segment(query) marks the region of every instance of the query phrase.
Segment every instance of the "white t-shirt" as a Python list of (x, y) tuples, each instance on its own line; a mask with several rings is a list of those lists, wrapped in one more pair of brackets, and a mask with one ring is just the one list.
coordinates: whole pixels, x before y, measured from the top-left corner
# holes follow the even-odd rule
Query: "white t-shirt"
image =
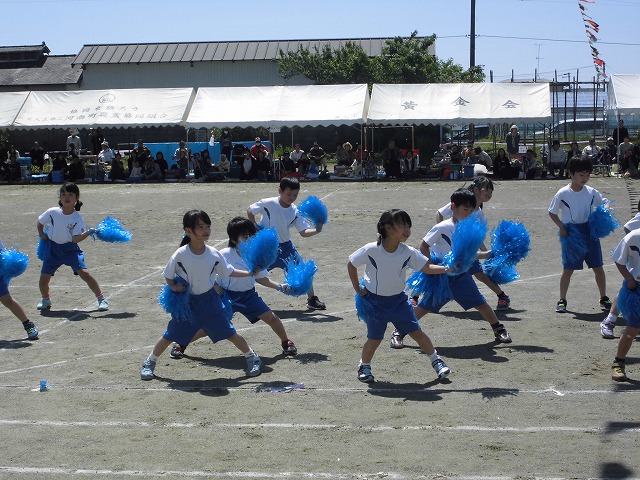
[(554, 214), (559, 215), (563, 223), (570, 223), (579, 224), (586, 223), (592, 211), (596, 208), (608, 202), (608, 200), (598, 191), (590, 186), (586, 185), (578, 192), (571, 189), (570, 184), (559, 190), (553, 198), (548, 211)]
[(215, 284), (216, 274), (222, 277), (227, 277), (235, 270), (214, 247), (206, 246), (204, 253), (196, 256), (191, 250), (188, 244), (177, 249), (173, 254), (163, 272), (164, 277), (173, 280), (177, 274), (190, 284), (190, 292), (195, 295), (199, 295), (209, 291)]
[(450, 218), (437, 224), (430, 229), (423, 239), (430, 247), (430, 252), (441, 258), (452, 251), (452, 238), (456, 225), (452, 218)]
[(273, 197), (260, 200), (248, 207), (253, 215), (261, 214), (261, 218), (259, 224), (265, 228), (276, 228), (279, 243), (283, 243), (291, 240), (289, 229), (294, 226), (300, 233), (311, 226), (306, 219), (298, 215), (297, 207), (293, 203), (290, 207), (285, 208), (280, 205), (278, 197)]
[(48, 238), (56, 243), (61, 244), (72, 242), (74, 236), (82, 234), (85, 230), (84, 220), (81, 214), (75, 210), (70, 215), (65, 215), (60, 206), (50, 208), (38, 217), (38, 222), (47, 228), (47, 234)]
[[(268, 276), (267, 270), (261, 270), (259, 273), (251, 277), (226, 277), (216, 276), (216, 283), (226, 290), (230, 290), (240, 292), (248, 291), (255, 287), (255, 279), (264, 278)], [(219, 252), (235, 270), (249, 270), (245, 262), (235, 248), (227, 247), (220, 250)]]
[(381, 296), (389, 296), (396, 295), (404, 291), (406, 278), (405, 271), (407, 267), (417, 271), (424, 267), (428, 259), (416, 249), (401, 243), (394, 253), (387, 252), (382, 245), (372, 242), (360, 248), (349, 256), (350, 262), (356, 267), (365, 265), (364, 278), (364, 285), (368, 291)]
[(634, 230), (625, 236), (611, 253), (611, 257), (618, 265), (626, 265), (627, 269), (636, 280), (640, 280), (640, 230)]
[(112, 149), (108, 149), (106, 150), (101, 150), (98, 155), (98, 160), (99, 162), (103, 162), (109, 164), (111, 164), (115, 156), (115, 155)]
[(640, 213), (637, 213), (634, 217), (624, 224), (624, 228), (628, 229), (630, 231), (636, 230), (636, 229), (640, 228)]

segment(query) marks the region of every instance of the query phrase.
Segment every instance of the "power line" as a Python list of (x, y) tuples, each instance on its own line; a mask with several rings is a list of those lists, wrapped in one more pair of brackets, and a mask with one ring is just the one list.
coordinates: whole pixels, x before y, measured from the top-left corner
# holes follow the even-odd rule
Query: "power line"
[[(505, 36), (489, 35), (476, 35), (476, 37), (492, 38), (509, 39), (525, 40), (546, 41), (560, 42), (571, 43), (585, 43), (585, 40), (579, 40), (557, 39), (548, 38), (526, 37)], [(640, 43), (633, 43), (611, 42), (598, 41), (598, 45), (608, 45), (631, 46), (640, 46)]]

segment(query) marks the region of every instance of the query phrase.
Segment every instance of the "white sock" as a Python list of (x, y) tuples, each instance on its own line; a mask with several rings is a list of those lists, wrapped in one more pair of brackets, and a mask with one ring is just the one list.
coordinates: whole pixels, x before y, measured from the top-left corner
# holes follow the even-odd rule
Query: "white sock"
[(160, 358), (152, 353), (148, 356), (148, 360), (153, 361), (151, 362), (155, 362)]
[(254, 355), (255, 352), (250, 348), (248, 352), (243, 353), (246, 358), (248, 358)]
[(617, 320), (617, 316), (610, 313), (609, 313), (605, 320), (606, 324), (607, 323), (615, 324)]
[(371, 362), (364, 362), (361, 358), (359, 362), (359, 367), (363, 365), (371, 366)]
[(434, 352), (430, 355), (428, 355), (430, 362), (432, 363), (436, 360), (440, 358), (435, 349), (434, 348)]

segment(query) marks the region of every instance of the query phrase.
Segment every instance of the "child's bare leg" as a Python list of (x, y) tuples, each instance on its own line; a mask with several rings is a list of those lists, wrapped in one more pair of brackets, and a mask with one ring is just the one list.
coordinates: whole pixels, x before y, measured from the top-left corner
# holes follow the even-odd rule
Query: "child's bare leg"
[(287, 341), (288, 339), (285, 328), (280, 318), (272, 311), (268, 311), (258, 317), (268, 325), (269, 325), (274, 332), (279, 337), (281, 341)]
[(52, 276), (47, 274), (42, 273), (40, 276), (39, 281), (39, 287), (41, 295), (44, 298), (48, 298), (50, 293), (49, 288), (49, 284)]
[(486, 303), (474, 308), (480, 312), (484, 320), (485, 320), (491, 325), (498, 325), (499, 321), (493, 309)]
[(168, 340), (162, 336), (157, 341), (152, 351), (152, 355), (156, 357), (158, 357), (171, 345), (172, 341)]
[(414, 313), (416, 317), (418, 320), (425, 316), (425, 315), (429, 313), (429, 311), (423, 308), (418, 306), (414, 306)]
[(560, 281), (560, 298), (566, 300), (572, 274), (573, 274), (574, 270), (568, 269), (563, 269)]
[(599, 291), (600, 297), (606, 296), (606, 276), (603, 267), (593, 268), (596, 284)]
[(382, 340), (367, 339), (362, 349), (361, 360), (363, 364), (370, 364), (373, 357)]
[(29, 322), (29, 320), (23, 307), (9, 294), (0, 297), (0, 302), (8, 309), (23, 323)]
[(78, 271), (78, 274), (82, 280), (86, 282), (91, 291), (98, 297), (102, 293), (99, 285), (96, 279), (92, 276), (88, 270), (83, 269)]
[(228, 338), (229, 341), (244, 354), (246, 354), (252, 351), (247, 342), (246, 339), (237, 333)]
[(629, 351), (635, 338), (638, 334), (640, 332), (640, 328), (630, 327), (626, 327), (623, 333), (620, 337), (617, 349), (616, 358), (625, 359), (625, 358)]
[(486, 273), (480, 271), (473, 274), (479, 281), (483, 283), (493, 291), (496, 295), (500, 295), (503, 291), (500, 286), (494, 283)]
[(431, 355), (436, 351), (429, 337), (423, 330), (420, 329), (409, 333), (408, 334), (411, 338), (415, 340), (425, 354)]

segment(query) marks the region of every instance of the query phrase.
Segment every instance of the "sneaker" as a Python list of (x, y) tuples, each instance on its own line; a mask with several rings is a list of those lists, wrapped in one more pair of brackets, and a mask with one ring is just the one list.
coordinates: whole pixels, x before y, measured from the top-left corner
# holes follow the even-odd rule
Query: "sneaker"
[(448, 367), (442, 359), (438, 358), (432, 362), (432, 366), (436, 372), (438, 377), (438, 378), (443, 379), (447, 377), (451, 372), (450, 368)]
[(615, 360), (611, 367), (612, 371), (612, 379), (616, 381), (623, 381), (627, 380), (627, 377), (625, 371), (625, 364), (620, 362), (615, 362)]
[(363, 365), (365, 364), (358, 366), (357, 376), (359, 381), (366, 383), (371, 383), (375, 381), (371, 371), (371, 366), (369, 365)]
[(48, 298), (42, 298), (40, 302), (38, 303), (37, 308), (39, 310), (43, 310), (48, 309), (50, 308), (52, 304), (50, 299)]
[(156, 362), (146, 359), (143, 364), (141, 368), (140, 373), (141, 380), (152, 380), (154, 377), (154, 373)]
[(608, 296), (603, 296), (600, 300), (600, 306), (603, 311), (608, 311), (611, 309), (612, 303)]
[(510, 298), (506, 295), (502, 295), (504, 296), (498, 297), (498, 301), (497, 305), (496, 310), (506, 310), (510, 308)]
[(609, 339), (613, 339), (615, 338), (614, 334), (614, 330), (615, 324), (604, 321), (602, 321), (600, 325), (601, 333), (602, 338)]
[(319, 310), (324, 310), (327, 308), (326, 307), (325, 303), (321, 302), (316, 295), (312, 297), (307, 300), (307, 305), (310, 309)]
[(390, 343), (390, 347), (396, 349), (400, 349), (404, 348), (403, 338), (405, 338), (396, 330), (394, 330), (392, 334), (391, 340)]
[(297, 354), (297, 349), (294, 343), (289, 339), (287, 340), (282, 342), (282, 352), (284, 355), (288, 355), (293, 356)]
[(24, 322), (23, 326), (28, 336), (29, 341), (30, 340), (37, 340), (39, 337), (39, 332), (36, 326), (33, 322), (30, 321), (25, 323)]
[(556, 312), (559, 313), (565, 313), (567, 309), (567, 301), (564, 299), (560, 299), (557, 303), (556, 308)]
[(505, 327), (501, 324), (498, 324), (500, 325), (493, 329), (494, 334), (497, 341), (501, 343), (509, 343), (513, 342)]
[(261, 373), (261, 360), (258, 354), (254, 352), (251, 356), (246, 358), (247, 365), (246, 372), (247, 376), (252, 377), (259, 376)]
[(177, 343), (174, 343), (170, 352), (170, 358), (175, 359), (182, 359), (184, 356), (185, 349), (188, 347), (184, 346), (183, 346)]
[(109, 309), (109, 305), (106, 299), (103, 298), (98, 300), (98, 306), (97, 310), (100, 311), (106, 311)]

